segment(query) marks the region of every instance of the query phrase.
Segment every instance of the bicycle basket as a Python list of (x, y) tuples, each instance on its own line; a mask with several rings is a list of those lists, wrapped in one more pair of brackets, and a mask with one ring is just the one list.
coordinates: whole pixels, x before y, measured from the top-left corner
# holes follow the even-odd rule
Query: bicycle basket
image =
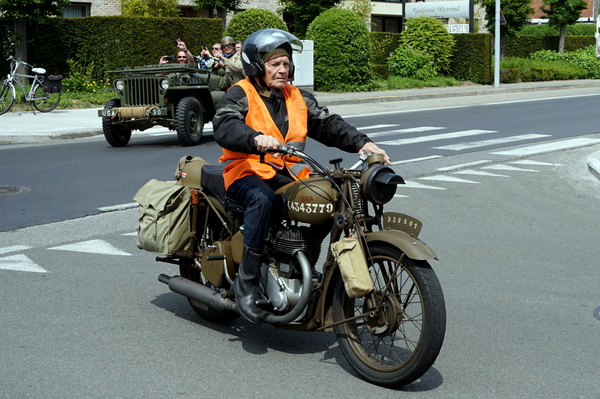
[(62, 90), (62, 83), (63, 75), (51, 75), (53, 76), (49, 76), (45, 77), (43, 83), (44, 91), (48, 93), (60, 93)]

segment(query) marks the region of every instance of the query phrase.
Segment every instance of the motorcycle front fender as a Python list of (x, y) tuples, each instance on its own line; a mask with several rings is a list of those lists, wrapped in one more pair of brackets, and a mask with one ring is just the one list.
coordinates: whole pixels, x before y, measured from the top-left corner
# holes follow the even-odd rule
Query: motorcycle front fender
[(378, 242), (383, 242), (395, 246), (405, 253), (407, 257), (416, 260), (422, 260), (437, 259), (436, 255), (430, 247), (426, 243), (419, 239), (412, 236), (405, 232), (396, 230), (383, 230), (381, 231), (367, 233), (365, 235), (367, 243)]

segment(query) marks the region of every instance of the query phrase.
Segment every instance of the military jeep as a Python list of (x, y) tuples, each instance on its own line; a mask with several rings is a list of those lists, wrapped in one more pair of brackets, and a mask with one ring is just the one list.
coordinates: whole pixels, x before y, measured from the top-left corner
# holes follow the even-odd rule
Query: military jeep
[(198, 145), (201, 141), (204, 124), (212, 120), (215, 114), (215, 105), (222, 97), (225, 92), (218, 90), (220, 77), (200, 69), (191, 64), (160, 64), (112, 71), (108, 72), (117, 76), (111, 79), (111, 90), (116, 92), (120, 98), (109, 100), (98, 114), (102, 119), (103, 132), (108, 143), (115, 147), (125, 146), (129, 141), (133, 130), (143, 131), (156, 126), (162, 126), (175, 131), (182, 146)]

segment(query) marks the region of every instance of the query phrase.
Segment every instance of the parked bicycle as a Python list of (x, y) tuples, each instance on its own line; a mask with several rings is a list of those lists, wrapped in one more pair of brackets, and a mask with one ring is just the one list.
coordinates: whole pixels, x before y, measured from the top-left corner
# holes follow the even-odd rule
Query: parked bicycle
[[(10, 61), (10, 72), (0, 86), (0, 115), (8, 112), (14, 103), (17, 97), (17, 92), (15, 85), (22, 91), (21, 101), (23, 104), (30, 103), (40, 112), (49, 112), (56, 108), (60, 101), (62, 88), (62, 75), (45, 76), (46, 72), (45, 68), (37, 68), (25, 62), (17, 60), (11, 56), (6, 60)], [(32, 83), (28, 91), (18, 77), (33, 79)], [(30, 69), (33, 75), (16, 73), (20, 66)]]

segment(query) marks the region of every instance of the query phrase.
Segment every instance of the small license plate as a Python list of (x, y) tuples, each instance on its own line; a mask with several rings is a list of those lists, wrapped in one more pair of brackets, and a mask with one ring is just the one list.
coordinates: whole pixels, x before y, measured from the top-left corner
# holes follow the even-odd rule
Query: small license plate
[(98, 116), (101, 117), (112, 117), (116, 114), (116, 110), (114, 109), (100, 109), (102, 110), (98, 110)]
[(383, 218), (384, 216), (383, 225), (384, 229), (398, 230), (403, 231), (409, 234), (414, 237), (418, 237), (422, 227), (422, 223), (417, 219), (408, 215), (403, 214), (394, 212), (385, 212)]

